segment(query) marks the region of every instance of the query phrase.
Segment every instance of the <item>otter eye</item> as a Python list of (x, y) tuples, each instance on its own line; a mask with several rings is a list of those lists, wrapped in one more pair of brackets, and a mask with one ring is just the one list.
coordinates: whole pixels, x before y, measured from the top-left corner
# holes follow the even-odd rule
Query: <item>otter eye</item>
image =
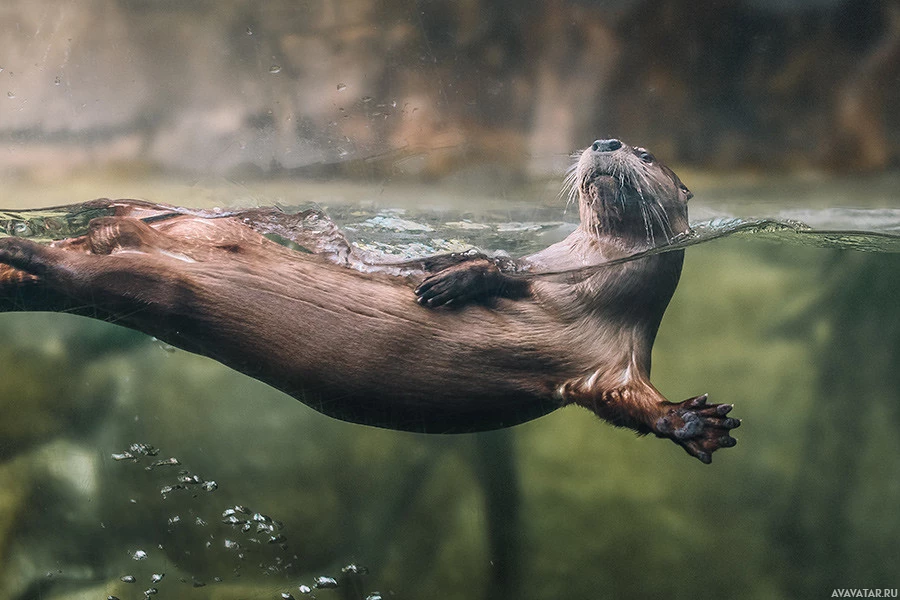
[(692, 198), (693, 196), (692, 192), (683, 184), (680, 184), (679, 188), (685, 195), (688, 200)]
[(648, 163), (652, 163), (654, 159), (653, 155), (645, 150), (638, 150), (638, 156), (643, 162)]
[(592, 151), (596, 152), (597, 151), (599, 150), (599, 146), (600, 144), (599, 140), (593, 143), (591, 147)]

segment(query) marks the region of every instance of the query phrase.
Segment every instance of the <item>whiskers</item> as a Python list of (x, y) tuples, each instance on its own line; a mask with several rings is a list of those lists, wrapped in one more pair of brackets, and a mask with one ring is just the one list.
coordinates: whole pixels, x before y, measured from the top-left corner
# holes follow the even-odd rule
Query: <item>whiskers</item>
[(577, 160), (581, 153), (573, 153), (570, 157), (576, 159), (570, 167), (566, 171), (562, 186), (558, 195), (559, 200), (566, 199), (566, 210), (573, 204), (577, 204), (579, 196), (579, 171), (578, 173), (579, 161)]

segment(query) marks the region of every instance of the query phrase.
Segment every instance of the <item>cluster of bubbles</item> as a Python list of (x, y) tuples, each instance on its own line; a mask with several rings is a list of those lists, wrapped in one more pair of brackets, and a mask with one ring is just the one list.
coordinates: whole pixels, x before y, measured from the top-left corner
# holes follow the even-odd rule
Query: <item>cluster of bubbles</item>
[[(236, 505), (222, 512), (222, 522), (228, 524), (244, 533), (251, 533), (265, 536), (266, 542), (272, 544), (279, 544), (286, 550), (286, 538), (280, 531), (284, 527), (283, 523), (259, 512), (255, 512), (241, 505)], [(236, 543), (226, 539), (226, 547), (237, 547)], [(259, 538), (253, 537), (249, 540), (259, 543)]]
[[(165, 573), (153, 573), (150, 578), (151, 585), (159, 583), (165, 577)], [(154, 587), (148, 587), (143, 593), (145, 598), (149, 598), (154, 595), (158, 594), (158, 588)], [(131, 584), (137, 582), (137, 579), (132, 575), (126, 575), (119, 578), (122, 582)], [(118, 597), (110, 595), (107, 600), (119, 600)]]
[[(309, 594), (311, 599), (316, 597), (312, 595), (315, 590), (334, 589), (339, 587), (338, 580), (333, 577), (325, 576), (319, 576), (314, 579), (312, 587), (304, 584), (298, 585), (298, 591), (305, 595)], [(341, 570), (343, 575), (360, 576), (368, 574), (368, 568), (352, 563), (343, 567)], [(383, 600), (383, 595), (379, 592), (372, 592), (366, 598), (366, 600)], [(296, 600), (292, 593), (288, 592), (282, 592), (280, 596), (281, 600)]]
[[(225, 549), (235, 551), (237, 559), (246, 559), (244, 545), (255, 544), (260, 547), (273, 546), (280, 552), (288, 551), (287, 538), (283, 532), (284, 523), (268, 515), (236, 503), (221, 512), (221, 523), (231, 528), (237, 535), (229, 535), (222, 541)], [(181, 461), (174, 457), (159, 459), (160, 450), (148, 443), (133, 443), (124, 451), (112, 454), (113, 460), (145, 464), (144, 470), (149, 471), (162, 467), (181, 466)], [(296, 590), (299, 594), (314, 599), (316, 592), (339, 588), (343, 580), (356, 580), (368, 574), (368, 568), (351, 562), (341, 569), (341, 576), (317, 575), (309, 584), (299, 584)], [(176, 483), (162, 487), (160, 491), (164, 499), (177, 490), (198, 490), (213, 491), (218, 487), (215, 481), (208, 480), (183, 469), (178, 472)], [(157, 595), (160, 591), (158, 585), (165, 577), (165, 572), (154, 572), (149, 577), (149, 586), (142, 591), (145, 600)], [(271, 574), (288, 569), (293, 565), (277, 555), (274, 565), (259, 564), (265, 573)], [(148, 552), (138, 548), (129, 554), (133, 561), (144, 561), (148, 559)], [(131, 573), (120, 577), (121, 583), (136, 584), (140, 579)], [(183, 522), (182, 516), (176, 515), (168, 519), (169, 530)], [(291, 591), (283, 591), (275, 600), (297, 600)], [(194, 524), (200, 527), (208, 526), (207, 520), (195, 515)], [(182, 577), (182, 583), (192, 583), (195, 588), (207, 585), (196, 578), (189, 582)], [(371, 592), (365, 600), (382, 600), (381, 592)], [(220, 583), (224, 580), (220, 577), (215, 577), (213, 582)], [(117, 597), (110, 595), (107, 600), (121, 600)], [(206, 548), (210, 547), (213, 543), (206, 541)]]
[[(160, 492), (164, 498), (173, 492), (180, 490), (202, 489), (207, 492), (212, 492), (218, 488), (218, 484), (212, 480), (207, 480), (187, 470), (179, 470), (175, 483), (161, 488)], [(131, 460), (135, 462), (144, 457), (154, 457), (159, 454), (159, 450), (151, 445), (143, 443), (132, 443), (126, 451), (112, 454), (112, 458), (117, 461)], [(178, 466), (182, 463), (176, 458), (171, 457), (167, 459), (157, 460), (145, 467), (146, 471), (157, 467)]]

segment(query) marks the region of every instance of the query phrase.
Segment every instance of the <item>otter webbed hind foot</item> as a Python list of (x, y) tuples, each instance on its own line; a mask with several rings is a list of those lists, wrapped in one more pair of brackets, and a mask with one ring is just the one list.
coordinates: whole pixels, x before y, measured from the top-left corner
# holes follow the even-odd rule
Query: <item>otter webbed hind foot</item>
[[(47, 270), (52, 267), (52, 262), (47, 259), (46, 247), (27, 239), (12, 237), (0, 238), (0, 265), (6, 279), (10, 281), (36, 280), (46, 274)], [(13, 271), (17, 271), (20, 277), (13, 277)], [(27, 275), (24, 279), (21, 275)]]
[(737, 442), (729, 433), (741, 425), (741, 421), (726, 416), (734, 406), (727, 404), (707, 404), (708, 395), (704, 394), (679, 403), (664, 403), (667, 407), (663, 415), (654, 423), (653, 430), (658, 437), (668, 438), (684, 448), (689, 454), (707, 465), (711, 462), (713, 452), (721, 448), (734, 447)]
[(504, 274), (495, 262), (488, 259), (478, 258), (445, 268), (426, 278), (415, 290), (417, 301), (421, 305), (433, 308), (449, 304), (455, 306), (473, 302), (483, 302), (497, 297), (520, 298), (527, 296), (529, 292), (529, 284), (527, 280), (514, 278)]

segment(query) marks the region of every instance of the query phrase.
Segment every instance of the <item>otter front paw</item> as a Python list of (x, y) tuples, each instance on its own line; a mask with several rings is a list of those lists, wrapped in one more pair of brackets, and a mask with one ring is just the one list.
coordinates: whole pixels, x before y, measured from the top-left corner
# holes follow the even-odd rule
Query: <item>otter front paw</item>
[(442, 270), (427, 278), (416, 288), (415, 293), (419, 304), (430, 307), (437, 307), (448, 304), (458, 305), (473, 301), (481, 300), (498, 295), (502, 284), (502, 275), (496, 265), (487, 260), (479, 259), (452, 266)]
[(707, 404), (707, 393), (679, 403), (664, 403), (664, 414), (655, 421), (653, 429), (657, 436), (669, 438), (681, 446), (690, 454), (706, 464), (712, 461), (712, 453), (720, 448), (734, 447), (737, 442), (730, 434), (731, 430), (740, 426), (741, 420), (725, 417), (734, 406), (726, 404)]

